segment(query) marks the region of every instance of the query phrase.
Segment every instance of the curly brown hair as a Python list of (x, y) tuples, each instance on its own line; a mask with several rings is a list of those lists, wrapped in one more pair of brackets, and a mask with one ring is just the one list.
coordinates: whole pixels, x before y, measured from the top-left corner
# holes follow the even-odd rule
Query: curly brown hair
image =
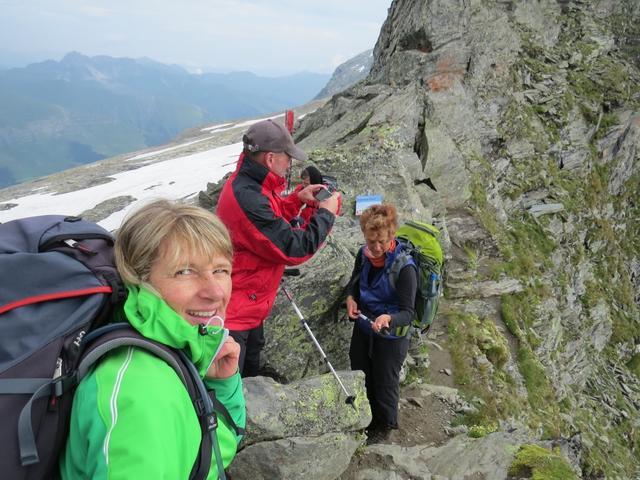
[(398, 228), (398, 216), (396, 208), (392, 205), (388, 204), (380, 204), (378, 205), (372, 205), (365, 210), (360, 217), (360, 226), (362, 231), (365, 235), (369, 232), (389, 232), (393, 238)]

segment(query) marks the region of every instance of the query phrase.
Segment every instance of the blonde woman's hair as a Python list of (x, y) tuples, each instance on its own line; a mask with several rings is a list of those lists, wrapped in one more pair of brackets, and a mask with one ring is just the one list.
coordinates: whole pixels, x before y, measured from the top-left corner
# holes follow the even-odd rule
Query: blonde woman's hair
[[(172, 265), (178, 267), (185, 264), (191, 254), (211, 259), (220, 254), (232, 262), (233, 252), (230, 237), (226, 228), (217, 216), (202, 208), (162, 199), (147, 204), (127, 216), (116, 235), (115, 252), (117, 269), (125, 282), (136, 285), (147, 284), (153, 263), (161, 254), (169, 256), (165, 259)], [(160, 251), (162, 245), (164, 252)]]
[(382, 204), (380, 205), (373, 205), (367, 208), (360, 216), (360, 225), (361, 229), (364, 234), (378, 232), (388, 232), (394, 237), (398, 227), (398, 216), (395, 206), (388, 204)]

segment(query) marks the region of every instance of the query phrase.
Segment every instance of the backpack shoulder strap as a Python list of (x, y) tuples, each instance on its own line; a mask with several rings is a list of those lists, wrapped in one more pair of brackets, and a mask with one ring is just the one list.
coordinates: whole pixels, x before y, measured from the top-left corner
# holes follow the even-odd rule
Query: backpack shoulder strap
[(361, 246), (358, 251), (357, 257), (359, 258), (360, 266), (360, 270), (361, 270), (364, 263), (365, 258), (364, 249), (365, 251), (365, 246)]
[(407, 265), (415, 263), (412, 261), (411, 248), (410, 244), (408, 245), (401, 243), (404, 247), (398, 254), (391, 265), (389, 269), (389, 280), (391, 287), (395, 290), (400, 273)]
[(228, 410), (221, 401), (217, 399), (215, 390), (209, 390), (208, 395), (212, 402), (214, 410), (219, 414), (223, 416), (227, 423), (235, 432), (237, 436), (241, 436), (245, 434), (245, 429), (239, 426), (235, 423)]
[(211, 464), (211, 452), (212, 446), (214, 451), (219, 480), (226, 480), (222, 458), (216, 431), (218, 425), (216, 412), (214, 411), (213, 404), (205, 385), (200, 377), (196, 368), (183, 351), (177, 351), (185, 366), (193, 383), (195, 393), (188, 388), (187, 389), (194, 403), (195, 410), (200, 420), (202, 433), (202, 437), (199, 454), (192, 468), (190, 475), (190, 480), (206, 480)]
[(176, 372), (183, 384), (187, 382), (181, 367), (175, 356), (170, 353), (168, 347), (163, 346), (144, 337), (136, 331), (127, 323), (117, 323), (105, 326), (93, 331), (87, 338), (81, 360), (78, 365), (77, 370), (77, 383), (79, 383), (87, 374), (91, 367), (101, 359), (104, 355), (113, 350), (122, 346), (135, 346), (146, 350), (160, 358), (170, 365)]
[(364, 246), (361, 246), (358, 251), (357, 255), (356, 256), (356, 265), (360, 266), (359, 267), (359, 270), (353, 276), (350, 280), (350, 285), (354, 285), (358, 283), (360, 280), (362, 269), (364, 262)]
[[(219, 479), (226, 479), (219, 445), (216, 434), (217, 422), (217, 417), (211, 397), (193, 364), (183, 352), (146, 338), (140, 334), (127, 323), (118, 323), (99, 328), (88, 335), (85, 349), (77, 370), (77, 383), (81, 380), (95, 363), (107, 353), (122, 346), (134, 346), (146, 350), (160, 358), (172, 367), (184, 385), (192, 401), (202, 429), (202, 439), (200, 445), (200, 450), (189, 476), (190, 480), (203, 480), (207, 478), (211, 465), (212, 447), (215, 454)], [(225, 411), (221, 413), (225, 419), (231, 417), (220, 401), (216, 401)], [(238, 432), (240, 430), (231, 419), (230, 425)]]

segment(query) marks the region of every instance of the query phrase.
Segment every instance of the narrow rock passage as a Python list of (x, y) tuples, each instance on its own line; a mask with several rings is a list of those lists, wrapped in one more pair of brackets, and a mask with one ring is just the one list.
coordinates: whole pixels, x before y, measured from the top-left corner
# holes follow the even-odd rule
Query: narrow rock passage
[[(446, 315), (440, 313), (431, 329), (421, 340), (427, 344), (429, 366), (426, 370), (426, 375), (409, 384), (401, 386), (401, 395), (399, 407), (399, 429), (394, 431), (383, 444), (410, 447), (419, 445), (430, 446), (444, 445), (457, 431), (451, 424), (456, 415), (457, 394), (454, 387), (452, 358), (448, 346), (448, 340)], [(354, 480), (362, 478), (361, 472), (371, 470), (378, 471), (386, 469), (385, 459), (378, 455), (367, 455), (367, 450), (372, 447), (365, 447), (363, 453), (354, 456), (349, 467), (339, 479), (344, 480)], [(414, 355), (418, 356), (414, 349), (412, 345)]]

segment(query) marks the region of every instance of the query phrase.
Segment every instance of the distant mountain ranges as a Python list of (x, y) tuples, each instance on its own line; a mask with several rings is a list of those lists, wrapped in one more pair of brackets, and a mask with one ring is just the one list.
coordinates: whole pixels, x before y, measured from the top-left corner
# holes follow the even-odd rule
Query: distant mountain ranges
[(149, 59), (114, 58), (106, 56), (88, 57), (76, 52), (67, 54), (61, 61), (45, 61), (22, 68), (0, 69), (0, 188), (29, 179), (115, 155), (165, 143), (184, 130), (203, 124), (271, 113), (309, 102), (325, 85), (330, 75), (311, 73), (302, 73), (276, 78), (261, 77), (249, 72), (192, 74), (179, 66), (162, 64)]

